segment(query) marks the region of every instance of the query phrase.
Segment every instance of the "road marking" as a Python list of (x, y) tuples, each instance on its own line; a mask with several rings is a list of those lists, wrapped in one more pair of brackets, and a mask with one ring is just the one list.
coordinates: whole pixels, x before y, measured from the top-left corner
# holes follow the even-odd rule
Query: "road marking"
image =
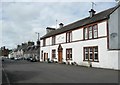
[(10, 82), (8, 77), (3, 67), (2, 68), (2, 69), (6, 78), (7, 82), (8, 85), (10, 85)]

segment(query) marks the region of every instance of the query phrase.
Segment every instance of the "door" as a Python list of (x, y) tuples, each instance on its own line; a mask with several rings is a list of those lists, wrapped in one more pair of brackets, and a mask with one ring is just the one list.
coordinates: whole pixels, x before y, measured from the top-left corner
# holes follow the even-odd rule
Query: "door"
[(48, 57), (48, 53), (44, 53), (44, 61), (47, 61)]
[(58, 62), (61, 63), (62, 63), (62, 51), (63, 49), (61, 45), (59, 45), (58, 48)]
[(62, 63), (62, 51), (58, 51), (58, 62), (61, 63)]

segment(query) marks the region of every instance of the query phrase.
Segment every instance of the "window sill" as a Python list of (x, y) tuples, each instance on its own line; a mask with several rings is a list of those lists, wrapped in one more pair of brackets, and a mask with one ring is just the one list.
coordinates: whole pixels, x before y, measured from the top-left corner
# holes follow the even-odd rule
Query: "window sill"
[(72, 60), (74, 59), (66, 59), (66, 61), (69, 60), (73, 61)]
[[(91, 62), (98, 62), (100, 61), (89, 61)], [(88, 62), (90, 62), (87, 60), (82, 60)]]

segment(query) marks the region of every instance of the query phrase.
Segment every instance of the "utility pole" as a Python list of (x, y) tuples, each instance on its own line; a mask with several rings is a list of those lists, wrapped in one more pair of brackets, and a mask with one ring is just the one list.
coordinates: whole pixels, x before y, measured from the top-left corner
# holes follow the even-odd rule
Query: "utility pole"
[(56, 30), (57, 28), (57, 22), (58, 22), (56, 18)]
[(38, 36), (38, 41), (39, 39), (40, 34), (41, 33), (35, 32)]

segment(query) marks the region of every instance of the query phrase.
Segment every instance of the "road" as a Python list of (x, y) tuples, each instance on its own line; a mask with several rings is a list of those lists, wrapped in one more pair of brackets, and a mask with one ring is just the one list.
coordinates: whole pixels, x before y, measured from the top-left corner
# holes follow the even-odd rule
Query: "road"
[[(105, 69), (92, 68), (77, 66), (61, 64), (50, 63), (32, 62), (27, 61), (23, 60), (16, 61), (14, 60), (9, 60), (7, 59), (2, 62), (3, 69), (2, 82), (3, 84), (7, 83), (118, 83), (118, 71)], [(12, 84), (8, 84), (10, 85)]]

